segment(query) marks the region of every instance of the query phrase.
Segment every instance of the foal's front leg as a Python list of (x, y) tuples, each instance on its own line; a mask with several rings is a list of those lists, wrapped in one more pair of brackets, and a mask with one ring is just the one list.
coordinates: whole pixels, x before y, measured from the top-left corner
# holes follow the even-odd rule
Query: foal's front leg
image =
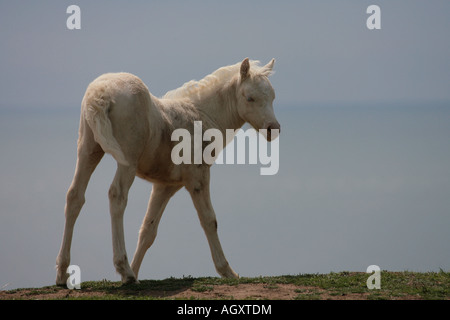
[(217, 233), (217, 222), (214, 210), (211, 204), (209, 186), (209, 168), (205, 169), (201, 177), (196, 179), (186, 186), (186, 187), (190, 194), (199, 217), (201, 225), (206, 235), (210, 248), (212, 257), (216, 270), (222, 277), (229, 278), (239, 278), (239, 275), (233, 271), (225, 257)]

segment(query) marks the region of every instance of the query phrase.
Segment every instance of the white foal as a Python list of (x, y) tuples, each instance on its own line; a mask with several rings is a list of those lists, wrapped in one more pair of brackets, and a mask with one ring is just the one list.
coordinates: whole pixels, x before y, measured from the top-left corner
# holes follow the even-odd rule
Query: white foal
[[(74, 225), (84, 203), (84, 195), (91, 175), (106, 152), (111, 154), (117, 162), (117, 170), (109, 191), (110, 210), (112, 229), (113, 257), (114, 264), (124, 283), (136, 282), (140, 266), (146, 251), (152, 244), (156, 236), (159, 222), (169, 200), (180, 188), (185, 187), (190, 194), (207, 238), (216, 270), (223, 277), (237, 278), (238, 276), (229, 265), (223, 252), (217, 233), (217, 221), (210, 198), (210, 165), (204, 162), (200, 164), (174, 164), (171, 158), (171, 151), (175, 143), (171, 138), (172, 131), (179, 128), (187, 129), (192, 135), (194, 121), (202, 121), (202, 131), (212, 128), (220, 130), (225, 138), (225, 129), (239, 129), (246, 121), (256, 129), (266, 129), (268, 142), (278, 136), (280, 126), (275, 117), (272, 104), (276, 95), (267, 77), (272, 73), (274, 60), (261, 67), (257, 62), (246, 59), (240, 63), (221, 68), (199, 81), (188, 82), (180, 88), (169, 92), (161, 99), (154, 97), (143, 82), (137, 77), (127, 73), (105, 74), (99, 77), (88, 86), (82, 102), (78, 144), (77, 161), (74, 177), (67, 194), (65, 210), (65, 227), (60, 251), (56, 261), (57, 265), (56, 284), (65, 286), (68, 276), (67, 271), (70, 261), (70, 250)], [(129, 190), (136, 176), (152, 182), (153, 186), (146, 214), (141, 227), (137, 247), (131, 266), (128, 261), (124, 240), (123, 217)]]

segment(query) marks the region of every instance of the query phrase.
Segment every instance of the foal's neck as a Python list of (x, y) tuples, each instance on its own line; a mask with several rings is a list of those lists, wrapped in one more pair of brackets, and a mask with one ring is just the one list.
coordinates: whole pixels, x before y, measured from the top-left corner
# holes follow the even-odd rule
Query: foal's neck
[(236, 94), (237, 82), (236, 80), (232, 80), (216, 91), (211, 93), (195, 102), (194, 103), (200, 115), (204, 128), (212, 128), (219, 129), (225, 137), (226, 129), (231, 129), (235, 130), (241, 128), (245, 122), (239, 115), (237, 108), (237, 98)]

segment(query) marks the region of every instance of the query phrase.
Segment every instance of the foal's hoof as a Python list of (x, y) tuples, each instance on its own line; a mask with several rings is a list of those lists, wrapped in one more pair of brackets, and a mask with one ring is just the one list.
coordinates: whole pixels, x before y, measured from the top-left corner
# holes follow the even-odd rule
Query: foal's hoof
[(67, 285), (67, 281), (69, 277), (69, 274), (67, 273), (66, 272), (63, 276), (57, 275), (56, 281), (55, 281), (57, 286), (64, 287), (68, 286)]
[(139, 281), (133, 276), (129, 276), (124, 279), (122, 279), (122, 285), (128, 285), (135, 284), (139, 284)]
[(218, 270), (218, 273), (224, 278), (235, 279), (239, 279), (239, 275), (230, 268), (228, 264), (225, 268)]
[(233, 272), (228, 274), (227, 273), (226, 278), (233, 279), (238, 279), (240, 278), (239, 274), (238, 274), (233, 271), (231, 271)]

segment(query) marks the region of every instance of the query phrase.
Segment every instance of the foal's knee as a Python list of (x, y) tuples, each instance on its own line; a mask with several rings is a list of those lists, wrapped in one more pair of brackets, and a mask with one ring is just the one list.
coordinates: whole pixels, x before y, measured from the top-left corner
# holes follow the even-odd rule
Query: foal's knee
[(139, 232), (139, 244), (143, 249), (147, 250), (153, 243), (157, 235), (157, 228), (154, 224), (150, 226), (142, 226)]
[(72, 213), (79, 212), (79, 211), (84, 204), (85, 203), (85, 199), (84, 194), (80, 193), (76, 188), (70, 187), (66, 195), (66, 205), (68, 210), (66, 210), (66, 214), (70, 214)]
[(108, 196), (111, 204), (114, 204), (114, 208), (115, 207), (119, 209), (124, 209), (126, 205), (127, 199), (126, 195), (121, 188), (113, 184), (110, 188), (108, 192)]
[(218, 226), (217, 221), (214, 217), (214, 219), (209, 219), (201, 221), (201, 224), (203, 228), (205, 231), (216, 232)]

